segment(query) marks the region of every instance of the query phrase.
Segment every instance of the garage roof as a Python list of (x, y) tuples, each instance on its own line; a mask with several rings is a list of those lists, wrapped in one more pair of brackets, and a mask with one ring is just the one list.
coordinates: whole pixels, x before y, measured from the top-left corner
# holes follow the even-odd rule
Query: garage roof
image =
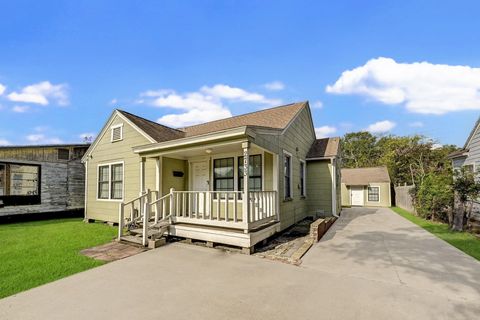
[(341, 169), (341, 182), (347, 185), (367, 185), (371, 183), (379, 183), (386, 182), (390, 183), (391, 181), (389, 175), (388, 170), (386, 166), (379, 167), (358, 168), (350, 169)]

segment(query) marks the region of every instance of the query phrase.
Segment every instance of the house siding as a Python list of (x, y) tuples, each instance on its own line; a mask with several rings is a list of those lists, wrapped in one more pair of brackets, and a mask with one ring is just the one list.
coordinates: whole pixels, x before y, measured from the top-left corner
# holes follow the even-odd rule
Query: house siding
[(318, 216), (332, 215), (332, 166), (329, 160), (323, 160), (321, 161), (311, 161), (307, 162), (307, 185), (306, 189), (308, 214)]
[[(139, 196), (140, 190), (140, 157), (132, 151), (133, 147), (150, 143), (149, 140), (140, 133), (127, 122), (116, 114), (112, 122), (112, 126), (123, 124), (123, 140), (111, 143), (110, 128), (106, 128), (106, 134), (99, 140), (86, 164), (88, 168), (87, 183), (87, 191), (86, 218), (107, 221), (118, 222), (118, 207), (121, 200), (97, 200), (97, 174), (99, 165), (124, 161), (124, 202)], [(147, 158), (146, 165), (146, 171), (145, 182), (146, 188), (154, 190), (156, 188), (155, 177), (155, 161)]]

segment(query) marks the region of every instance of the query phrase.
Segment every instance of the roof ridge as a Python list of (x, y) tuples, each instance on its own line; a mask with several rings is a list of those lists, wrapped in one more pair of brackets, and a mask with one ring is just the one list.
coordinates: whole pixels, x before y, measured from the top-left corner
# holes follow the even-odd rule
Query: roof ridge
[(183, 131), (178, 129), (167, 126), (151, 120), (137, 115), (120, 109), (115, 109), (121, 113), (130, 115), (135, 117), (146, 121), (158, 126), (172, 130), (178, 131), (180, 133), (184, 133)]
[(254, 111), (237, 115), (221, 119), (219, 119), (202, 123), (190, 126), (188, 126), (178, 129), (183, 132), (188, 128), (192, 128), (208, 124), (210, 124), (228, 119), (232, 119), (257, 113), (263, 112), (268, 110), (272, 110), (286, 107), (298, 104), (305, 104), (309, 101), (308, 100), (299, 102), (294, 102), (287, 104), (283, 105), (265, 109), (259, 110)]

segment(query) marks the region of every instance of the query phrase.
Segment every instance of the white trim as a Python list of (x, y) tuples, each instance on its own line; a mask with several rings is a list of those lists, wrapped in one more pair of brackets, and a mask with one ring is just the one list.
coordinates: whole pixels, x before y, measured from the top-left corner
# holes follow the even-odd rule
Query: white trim
[[(367, 197), (366, 202), (375, 203), (380, 203), (381, 201), (381, 186), (376, 184), (371, 184), (367, 185), (367, 190), (366, 188), (367, 193)], [(378, 201), (370, 201), (369, 198), (369, 188), (378, 188)]]
[[(303, 186), (302, 184), (303, 190), (303, 195), (301, 192), (300, 195), (301, 197), (305, 197), (307, 196), (306, 183), (306, 165), (306, 161), (301, 159), (299, 159), (299, 163), (300, 163), (299, 167), (301, 168), (301, 164), (303, 164)], [(302, 189), (299, 190), (302, 191)], [(302, 175), (302, 172), (301, 173)], [(301, 176), (300, 177), (301, 179)]]
[[(87, 160), (84, 164), (85, 168), (85, 173), (84, 190), (85, 194), (84, 195), (84, 220), (88, 219), (87, 218), (87, 212), (88, 194), (88, 162)], [(98, 188), (98, 180), (97, 182), (97, 190)], [(98, 198), (98, 194), (97, 192), (97, 196)]]
[(137, 126), (127, 118), (121, 114), (118, 110), (114, 110), (107, 121), (105, 125), (101, 129), (99, 134), (94, 141), (87, 150), (81, 160), (83, 163), (88, 158), (106, 133), (108, 128), (111, 126), (116, 117), (117, 116), (123, 120), (127, 123), (134, 129), (147, 139), (150, 143), (155, 143), (156, 141)]
[[(125, 197), (125, 164), (123, 160), (121, 161), (112, 162), (104, 163), (98, 163), (97, 166), (96, 188), (96, 200), (98, 201), (111, 202), (123, 202)], [(111, 165), (122, 164), (122, 198), (120, 199), (111, 199)], [(108, 166), (109, 168), (109, 177), (108, 181), (109, 185), (108, 199), (103, 199), (98, 197), (99, 195), (99, 168), (104, 166)]]
[[(186, 146), (193, 144), (202, 143), (206, 143), (212, 141), (223, 139), (228, 139), (238, 137), (242, 137), (247, 136), (247, 127), (242, 127), (226, 130), (190, 137), (171, 140), (159, 143), (153, 143), (153, 144), (135, 147), (133, 149), (134, 153), (140, 153), (154, 151), (159, 151), (171, 148), (176, 148)], [(249, 134), (254, 136), (253, 132), (249, 132)]]
[(366, 201), (365, 200), (365, 186), (350, 186), (350, 205), (353, 206), (358, 206), (353, 204), (353, 189), (362, 189), (362, 199), (363, 201), (361, 205), (359, 206), (365, 206)]
[(335, 217), (339, 217), (337, 213), (337, 200), (338, 202), (337, 195), (337, 162), (335, 158), (331, 158), (332, 174), (332, 215)]
[[(285, 200), (289, 200), (294, 198), (293, 189), (293, 157), (291, 153), (285, 150), (282, 150), (283, 154), (282, 160), (282, 168), (283, 184), (283, 199)], [(286, 197), (285, 190), (285, 177), (284, 173), (285, 165), (285, 155), (288, 155), (290, 159), (289, 174), (290, 182), (290, 197), (288, 198)]]
[[(123, 133), (124, 130), (123, 129), (124, 124), (122, 123), (120, 124), (114, 125), (110, 127), (110, 142), (117, 142), (122, 141), (124, 136)], [(120, 138), (116, 140), (113, 139), (113, 134), (115, 129), (118, 129), (116, 128), (120, 128)]]

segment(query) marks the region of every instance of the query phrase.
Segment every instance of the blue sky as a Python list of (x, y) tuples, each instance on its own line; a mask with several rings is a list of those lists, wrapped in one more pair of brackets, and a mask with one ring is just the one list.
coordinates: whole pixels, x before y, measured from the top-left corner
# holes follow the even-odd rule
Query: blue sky
[(0, 16), (0, 144), (79, 142), (81, 134), (94, 134), (99, 131), (113, 109), (117, 107), (166, 124), (180, 126), (296, 101), (309, 100), (313, 108), (314, 123), (319, 135), (342, 135), (346, 132), (366, 129), (379, 134), (391, 133), (400, 135), (420, 133), (444, 143), (462, 145), (480, 112), (480, 26), (479, 1), (189, 1), (25, 1), (2, 1)]

